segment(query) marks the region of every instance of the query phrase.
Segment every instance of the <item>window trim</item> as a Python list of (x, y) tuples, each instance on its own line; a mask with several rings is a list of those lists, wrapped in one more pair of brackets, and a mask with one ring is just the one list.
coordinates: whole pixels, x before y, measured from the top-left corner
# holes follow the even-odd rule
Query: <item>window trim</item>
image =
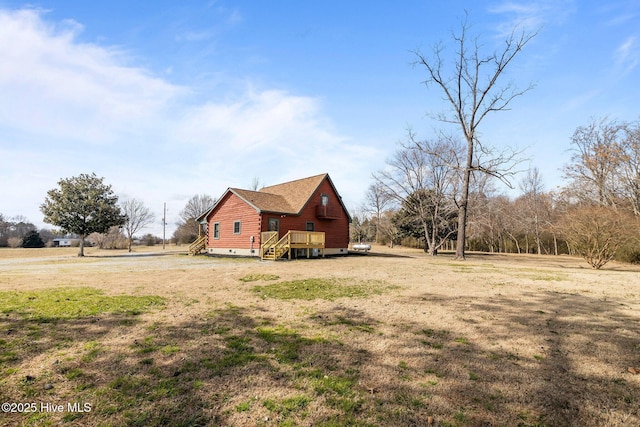
[(220, 239), (221, 231), (220, 222), (214, 222), (213, 225), (213, 238), (214, 240), (218, 240)]
[[(315, 230), (315, 222), (311, 221), (306, 221), (305, 227), (305, 231), (310, 232), (314, 232)], [(309, 226), (311, 226), (311, 230), (310, 228)]]
[[(277, 231), (279, 234), (279, 230), (280, 222), (279, 218), (271, 217), (269, 217), (267, 223), (267, 230), (270, 231)], [(271, 230), (271, 227), (270, 227), (272, 220), (276, 225), (276, 230)]]
[[(233, 234), (236, 235), (240, 235), (241, 233), (241, 220), (237, 220), (233, 222)], [(239, 231), (236, 231), (236, 224), (237, 226), (237, 230)]]

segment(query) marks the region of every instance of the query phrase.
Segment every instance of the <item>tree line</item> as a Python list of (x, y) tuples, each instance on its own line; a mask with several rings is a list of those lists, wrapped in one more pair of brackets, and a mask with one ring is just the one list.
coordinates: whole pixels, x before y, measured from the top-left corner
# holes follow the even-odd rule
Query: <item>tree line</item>
[[(39, 230), (23, 216), (6, 219), (0, 212), (0, 247), (14, 247), (39, 248), (52, 245), (53, 239), (67, 237), (74, 240), (79, 248), (79, 256), (84, 256), (85, 241), (102, 249), (127, 249), (131, 252), (135, 235), (155, 220), (155, 216), (141, 200), (134, 198), (120, 200), (103, 178), (92, 173), (61, 179), (57, 187), (48, 191), (45, 200), (40, 207), (45, 222), (60, 228)], [(195, 218), (214, 204), (215, 200), (207, 195), (194, 195), (180, 213), (180, 218), (172, 239), (177, 244), (190, 243), (197, 238), (199, 231)], [(149, 233), (137, 239), (141, 244), (150, 245), (158, 244), (161, 239)]]
[[(601, 117), (577, 128), (570, 140), (571, 158), (563, 168), (565, 185), (551, 191), (545, 190), (542, 176), (537, 168), (530, 168), (518, 182), (518, 196), (510, 197), (497, 191), (494, 177), (487, 174), (471, 174), (468, 200), (467, 249), (491, 252), (550, 254), (571, 254), (583, 256), (592, 267), (599, 268), (615, 257), (627, 262), (640, 262), (640, 121), (623, 122)], [(432, 256), (440, 249), (453, 249), (457, 237), (458, 215), (463, 178), (459, 160), (464, 154), (464, 146), (452, 138), (439, 137), (433, 140), (419, 140), (411, 131), (388, 161), (385, 169), (374, 174), (360, 213), (354, 216), (353, 239), (392, 244), (402, 242), (421, 245)]]
[(383, 169), (373, 174), (374, 182), (368, 190), (362, 218), (356, 217), (353, 229), (357, 240), (373, 230), (376, 241), (383, 239), (393, 243), (403, 238), (411, 238), (420, 242), (428, 254), (435, 255), (440, 248), (455, 249), (455, 259), (464, 260), (467, 248), (495, 252), (573, 253), (583, 256), (593, 268), (600, 268), (617, 255), (631, 261), (640, 261), (638, 222), (640, 215), (640, 127), (638, 122), (618, 122), (607, 118), (593, 119), (586, 125), (578, 127), (571, 138), (571, 157), (563, 172), (568, 184), (556, 191), (545, 191), (539, 171), (533, 167), (519, 183), (520, 195), (514, 199), (498, 194), (495, 188), (496, 179), (512, 188), (518, 168), (524, 161), (522, 153), (509, 147), (497, 149), (481, 139), (480, 126), (488, 115), (510, 109), (513, 101), (533, 88), (531, 83), (522, 90), (511, 82), (502, 83), (505, 74), (513, 61), (536, 36), (538, 31), (529, 32), (515, 27), (494, 50), (472, 34), (466, 13), (458, 32), (452, 33), (452, 44), (439, 42), (431, 46), (430, 52), (414, 51), (416, 64), (426, 72), (425, 86), (441, 95), (444, 110), (430, 115), (445, 126), (434, 138), (420, 141), (411, 130)]

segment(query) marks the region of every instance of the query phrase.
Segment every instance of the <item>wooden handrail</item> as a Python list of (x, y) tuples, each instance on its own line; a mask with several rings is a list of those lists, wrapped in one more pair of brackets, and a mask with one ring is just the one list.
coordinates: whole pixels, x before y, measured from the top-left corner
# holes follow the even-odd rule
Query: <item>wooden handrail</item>
[(260, 256), (264, 260), (265, 254), (270, 253), (269, 257), (278, 258), (288, 252), (290, 257), (292, 248), (307, 248), (308, 250), (314, 248), (320, 248), (324, 250), (325, 240), (325, 232), (317, 232), (290, 230), (283, 236), (279, 240), (277, 232), (264, 232), (260, 235), (262, 239)]
[(264, 253), (270, 249), (278, 240), (278, 231), (269, 231), (267, 232), (261, 232), (261, 236), (260, 256), (262, 260), (264, 257)]
[(189, 253), (196, 254), (206, 247), (206, 235), (202, 235), (197, 239), (189, 245), (188, 252)]

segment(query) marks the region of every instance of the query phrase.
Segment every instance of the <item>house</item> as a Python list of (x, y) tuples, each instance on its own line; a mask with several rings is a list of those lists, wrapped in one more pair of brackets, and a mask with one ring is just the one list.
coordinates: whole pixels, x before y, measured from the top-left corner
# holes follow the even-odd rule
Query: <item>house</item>
[(257, 256), (264, 258), (275, 259), (286, 256), (290, 258), (305, 256), (348, 254), (350, 216), (329, 176), (327, 173), (262, 188), (258, 191), (235, 188), (228, 188), (211, 209), (201, 215), (197, 220), (205, 226), (206, 234), (192, 245), (191, 252), (198, 252), (204, 248), (209, 254), (228, 255)]
[(78, 246), (79, 244), (79, 239), (77, 238), (70, 238), (66, 237), (64, 238), (54, 238), (52, 241), (52, 246), (55, 247), (65, 247)]

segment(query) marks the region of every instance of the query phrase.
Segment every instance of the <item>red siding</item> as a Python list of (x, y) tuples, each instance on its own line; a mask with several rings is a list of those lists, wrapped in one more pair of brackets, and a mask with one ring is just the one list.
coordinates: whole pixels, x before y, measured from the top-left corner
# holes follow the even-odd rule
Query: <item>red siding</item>
[[(218, 204), (214, 210), (207, 218), (208, 230), (208, 247), (219, 248), (238, 248), (247, 249), (251, 248), (250, 236), (254, 236), (254, 240), (253, 249), (259, 249), (260, 245), (260, 217), (256, 210), (243, 201), (232, 192), (228, 192)], [(220, 238), (215, 240), (214, 236), (214, 223), (220, 223)], [(240, 234), (234, 234), (234, 221), (241, 221)]]
[[(347, 248), (349, 244), (349, 225), (347, 213), (342, 208), (338, 197), (328, 180), (326, 178), (320, 185), (303, 209), (300, 216), (272, 214), (264, 213), (262, 223), (262, 231), (267, 231), (268, 225), (268, 218), (277, 218), (280, 222), (280, 236), (284, 235), (290, 230), (306, 230), (306, 222), (310, 221), (314, 223), (315, 229), (314, 231), (325, 232), (325, 248)], [(329, 206), (339, 208), (341, 212), (341, 218), (337, 219), (321, 219), (316, 216), (316, 208), (321, 202), (321, 194), (329, 195)]]

